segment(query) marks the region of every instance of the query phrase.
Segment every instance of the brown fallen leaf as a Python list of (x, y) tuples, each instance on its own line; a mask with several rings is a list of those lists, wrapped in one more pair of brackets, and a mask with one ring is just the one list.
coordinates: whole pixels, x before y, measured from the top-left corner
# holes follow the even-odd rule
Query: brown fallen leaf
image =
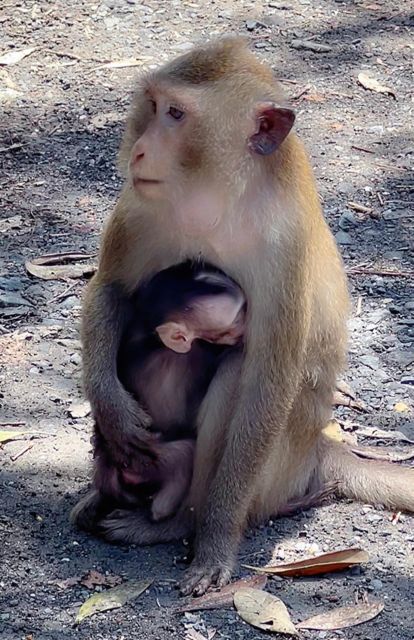
[(358, 76), (358, 81), (364, 88), (375, 92), (389, 95), (396, 99), (396, 95), (394, 91), (390, 88), (384, 85), (382, 85), (375, 79), (370, 77), (364, 73), (360, 73)]
[(36, 47), (27, 48), (22, 50), (13, 50), (3, 54), (4, 55), (0, 55), (0, 65), (12, 65), (17, 63), (35, 51)]
[(263, 630), (278, 633), (297, 636), (298, 633), (290, 618), (289, 613), (283, 601), (271, 594), (260, 590), (248, 588), (244, 588), (234, 594), (234, 604), (239, 615), (244, 620), (253, 626)]
[(95, 570), (91, 570), (81, 578), (80, 583), (89, 589), (93, 589), (97, 585), (113, 587), (121, 583), (123, 579), (117, 575), (105, 575)]
[(358, 548), (351, 548), (324, 554), (311, 558), (295, 562), (278, 565), (262, 567), (257, 567), (242, 565), (246, 568), (265, 574), (294, 577), (318, 575), (342, 570), (350, 567), (368, 562), (369, 556), (367, 552)]
[(49, 582), (48, 584), (56, 585), (56, 586), (62, 590), (65, 590), (79, 584), (82, 577), (78, 576), (74, 576), (69, 578), (60, 580), (61, 579), (54, 580)]
[(76, 252), (64, 252), (59, 254), (46, 254), (25, 262), (26, 269), (30, 274), (41, 279), (47, 280), (58, 279), (79, 278), (91, 275), (96, 271), (96, 264), (89, 263), (80, 265), (78, 264), (71, 264), (83, 260), (88, 260), (96, 254), (87, 254)]
[(414, 447), (405, 452), (399, 452), (391, 451), (387, 448), (375, 447), (352, 446), (351, 450), (357, 455), (364, 458), (382, 461), (397, 462), (401, 462), (410, 460), (414, 458)]
[(217, 591), (212, 591), (196, 599), (193, 598), (183, 605), (174, 609), (174, 613), (181, 613), (202, 610), (216, 609), (228, 607), (232, 607), (235, 593), (243, 588), (247, 588), (264, 589), (268, 578), (264, 575), (255, 575), (237, 581), (225, 586)]
[(410, 439), (403, 433), (399, 431), (387, 431), (373, 427), (369, 427), (361, 426), (355, 432), (358, 436), (370, 438), (375, 438), (383, 440), (388, 440), (404, 442), (411, 444), (414, 444), (414, 441)]
[(327, 630), (337, 630), (352, 627), (368, 621), (374, 618), (381, 613), (384, 607), (384, 602), (379, 602), (366, 603), (364, 602), (354, 605), (342, 607), (312, 617), (296, 625), (300, 629)]

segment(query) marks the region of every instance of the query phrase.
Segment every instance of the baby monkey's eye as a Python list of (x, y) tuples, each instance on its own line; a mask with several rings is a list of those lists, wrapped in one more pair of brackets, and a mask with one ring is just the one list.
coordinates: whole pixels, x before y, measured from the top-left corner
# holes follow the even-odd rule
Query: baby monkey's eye
[(183, 119), (185, 114), (184, 111), (183, 111), (178, 108), (174, 106), (170, 106), (169, 110), (168, 111), (168, 115), (174, 119), (175, 120), (179, 121)]

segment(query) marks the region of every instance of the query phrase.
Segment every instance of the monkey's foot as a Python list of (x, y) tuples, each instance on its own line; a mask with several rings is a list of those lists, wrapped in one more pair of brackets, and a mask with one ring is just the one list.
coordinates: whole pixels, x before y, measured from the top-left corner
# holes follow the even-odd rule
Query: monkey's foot
[(220, 587), (224, 586), (230, 582), (233, 567), (228, 565), (222, 565), (214, 564), (212, 565), (198, 566), (193, 563), (187, 571), (185, 576), (180, 583), (180, 594), (187, 595), (201, 596), (213, 585)]
[(167, 542), (188, 536), (191, 532), (191, 522), (181, 514), (180, 517), (172, 518), (166, 521), (158, 522), (151, 522), (146, 512), (136, 510), (118, 509), (109, 514), (106, 518), (102, 519), (99, 524), (99, 530), (101, 535), (110, 542), (115, 543), (120, 543), (144, 545), (150, 545), (160, 543)]

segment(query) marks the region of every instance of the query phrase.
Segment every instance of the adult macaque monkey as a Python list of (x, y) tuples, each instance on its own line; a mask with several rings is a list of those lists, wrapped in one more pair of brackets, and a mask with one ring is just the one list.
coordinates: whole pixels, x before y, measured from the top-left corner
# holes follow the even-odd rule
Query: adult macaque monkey
[[(331, 441), (320, 433), (330, 416), (335, 380), (345, 361), (348, 296), (343, 268), (332, 236), (322, 216), (314, 179), (303, 145), (291, 130), (295, 118), (270, 70), (261, 64), (240, 41), (226, 40), (187, 53), (141, 80), (120, 154), (129, 166), (127, 180), (105, 233), (98, 272), (91, 283), (84, 308), (83, 333), (86, 390), (102, 432), (121, 461), (128, 443), (144, 439), (149, 418), (122, 388), (116, 376), (116, 359), (129, 296), (144, 279), (167, 267), (189, 259), (204, 260), (222, 270), (239, 284), (248, 302), (244, 351), (225, 359), (211, 383), (198, 415), (196, 456), (190, 496), (176, 516), (154, 524), (139, 510), (119, 510), (100, 522), (101, 530), (108, 540), (144, 544), (174, 539), (195, 529), (195, 558), (182, 583), (182, 593), (203, 593), (213, 582), (222, 585), (229, 581), (242, 533), (247, 524), (277, 514), (281, 506), (329, 481), (338, 481), (342, 495), (399, 509), (414, 510), (414, 471), (358, 459), (344, 445)], [(96, 498), (92, 492), (75, 509), (75, 520), (93, 518)]]

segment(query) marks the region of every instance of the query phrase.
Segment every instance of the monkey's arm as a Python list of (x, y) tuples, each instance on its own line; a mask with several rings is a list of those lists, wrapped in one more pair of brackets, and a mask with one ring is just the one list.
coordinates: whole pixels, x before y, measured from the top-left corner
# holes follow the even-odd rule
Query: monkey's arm
[(82, 328), (84, 385), (86, 394), (91, 403), (93, 413), (101, 433), (112, 450), (113, 457), (116, 462), (122, 461), (124, 453), (128, 454), (128, 448), (149, 438), (146, 429), (152, 424), (149, 417), (122, 385), (117, 376), (117, 357), (121, 339), (129, 313), (128, 300), (118, 284), (103, 283), (98, 273), (90, 284), (84, 304)]

